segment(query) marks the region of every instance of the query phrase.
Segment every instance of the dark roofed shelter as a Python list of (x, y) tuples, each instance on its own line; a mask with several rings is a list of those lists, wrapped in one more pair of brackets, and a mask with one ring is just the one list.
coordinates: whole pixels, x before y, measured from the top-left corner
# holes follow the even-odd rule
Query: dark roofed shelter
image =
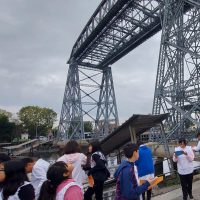
[(168, 114), (154, 115), (141, 115), (137, 114), (139, 115), (134, 115), (131, 117), (114, 131), (109, 135), (101, 141), (101, 145), (103, 150), (104, 150), (105, 154), (108, 154), (121, 147), (127, 143), (131, 141), (133, 142), (137, 142), (137, 136), (138, 138), (141, 134), (155, 126), (162, 123), (162, 121), (166, 119), (168, 116)]

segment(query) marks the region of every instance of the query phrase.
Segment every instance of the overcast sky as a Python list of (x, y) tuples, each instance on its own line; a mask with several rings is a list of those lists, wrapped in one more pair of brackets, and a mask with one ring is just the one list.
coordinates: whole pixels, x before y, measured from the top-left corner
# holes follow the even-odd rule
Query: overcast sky
[[(53, 0), (0, 0), (0, 97), (0, 108), (15, 113), (23, 106), (34, 105), (51, 108), (60, 114), (65, 86), (68, 68), (67, 61), (69, 57), (74, 43), (90, 17), (101, 1), (99, 0), (61, 0), (57, 1)], [(133, 114), (147, 114), (151, 113), (152, 107), (159, 50), (160, 37), (159, 33), (116, 63), (112, 67), (113, 78), (117, 103), (120, 123), (127, 119)]]

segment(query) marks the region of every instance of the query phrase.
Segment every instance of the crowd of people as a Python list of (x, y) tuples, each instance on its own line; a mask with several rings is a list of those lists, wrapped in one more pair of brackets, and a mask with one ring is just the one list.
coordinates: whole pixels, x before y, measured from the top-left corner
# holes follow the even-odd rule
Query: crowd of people
[[(31, 158), (27, 158), (11, 160), (9, 156), (5, 154), (0, 154), (0, 200), (73, 200), (91, 200), (94, 193), (97, 200), (102, 200), (104, 182), (111, 176), (106, 166), (107, 161), (102, 151), (99, 141), (94, 141), (89, 144), (87, 153), (85, 156), (81, 151), (80, 145), (75, 141), (71, 140), (66, 145), (64, 149), (64, 154), (55, 163), (51, 165), (46, 161), (41, 158), (35, 161)], [(83, 192), (83, 184), (88, 181), (88, 176), (92, 177), (93, 184), (89, 186), (85, 192)]]
[[(46, 161), (41, 158), (37, 160), (33, 160), (32, 158), (12, 159), (7, 155), (2, 153), (0, 155), (0, 200), (84, 200), (92, 200), (93, 194), (96, 200), (102, 200), (104, 183), (110, 176), (109, 170), (107, 168), (107, 162), (99, 141), (94, 141), (89, 144), (86, 155), (81, 152), (80, 145), (75, 141), (71, 140), (66, 145), (64, 149), (64, 154), (55, 163), (51, 165)], [(156, 180), (153, 159), (151, 149), (141, 142), (139, 140), (137, 144), (128, 144), (124, 147), (123, 151), (126, 158), (118, 167), (114, 175), (116, 182), (116, 187), (115, 200), (140, 200), (151, 199), (151, 186), (155, 184)], [(187, 146), (187, 141), (183, 138), (179, 138), (179, 146), (174, 149), (173, 161), (177, 163), (178, 173), (180, 178), (183, 194), (183, 200), (188, 198), (193, 199), (192, 191), (193, 169), (194, 151), (200, 151), (200, 134), (197, 135), (199, 141), (197, 146)], [(83, 185), (85, 182), (89, 181), (88, 188), (83, 192)]]

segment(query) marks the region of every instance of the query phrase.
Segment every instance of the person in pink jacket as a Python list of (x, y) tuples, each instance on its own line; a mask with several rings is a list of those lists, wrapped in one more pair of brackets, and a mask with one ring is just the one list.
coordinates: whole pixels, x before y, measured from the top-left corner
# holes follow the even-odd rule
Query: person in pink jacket
[(55, 163), (51, 166), (50, 167), (47, 172), (47, 181), (44, 182), (41, 188), (40, 193), (38, 200), (73, 200), (82, 200), (83, 198), (83, 194), (81, 186), (72, 179), (72, 172), (74, 167), (70, 164), (66, 164), (65, 162), (61, 161)]
[(81, 153), (80, 145), (74, 140), (71, 140), (65, 145), (64, 150), (64, 155), (57, 159), (59, 160), (56, 161), (62, 161), (66, 163), (71, 163), (74, 167), (72, 174), (72, 178), (78, 183), (81, 185), (85, 182), (87, 181), (87, 176), (85, 172), (82, 168), (82, 166), (86, 164), (87, 158), (83, 153)]

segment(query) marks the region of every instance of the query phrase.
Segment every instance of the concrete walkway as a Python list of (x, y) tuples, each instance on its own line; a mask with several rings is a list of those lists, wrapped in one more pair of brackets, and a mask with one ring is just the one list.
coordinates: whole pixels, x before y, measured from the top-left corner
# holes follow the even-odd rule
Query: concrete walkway
[[(157, 196), (152, 198), (152, 200), (183, 200), (182, 193), (182, 192), (181, 188), (179, 188), (174, 190), (173, 190), (164, 194), (160, 195)], [(200, 200), (200, 180), (198, 181), (193, 182), (193, 194), (194, 200)], [(189, 198), (187, 199), (189, 200)]]

